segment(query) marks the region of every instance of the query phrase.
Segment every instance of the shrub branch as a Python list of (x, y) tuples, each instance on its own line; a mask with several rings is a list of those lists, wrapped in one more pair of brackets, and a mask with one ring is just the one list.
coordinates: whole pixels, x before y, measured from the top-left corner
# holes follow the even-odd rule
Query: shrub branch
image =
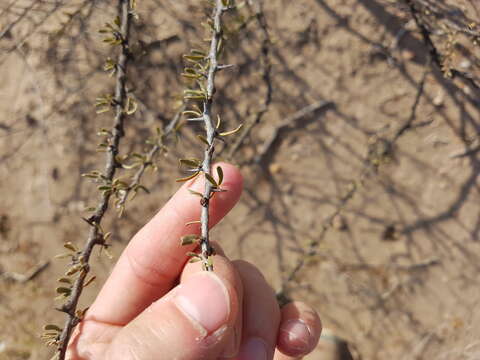
[[(218, 59), (219, 42), (222, 41), (222, 15), (228, 8), (224, 5), (222, 0), (216, 0), (213, 12), (213, 23), (210, 46), (210, 50), (208, 56), (209, 65), (207, 79), (206, 97), (203, 103), (203, 119), (208, 145), (204, 153), (204, 158), (202, 164), (202, 171), (206, 174), (211, 175), (211, 166), (214, 150), (214, 144), (217, 133), (212, 118), (213, 97), (216, 91), (215, 82), (216, 75), (219, 70)], [(205, 188), (203, 194), (201, 214), (201, 239), (200, 243), (201, 249), (201, 255), (205, 270), (209, 271), (213, 271), (213, 264), (209, 261), (209, 257), (213, 254), (209, 239), (209, 202), (213, 187), (211, 181), (205, 181)]]
[[(81, 320), (83, 312), (77, 310), (78, 302), (85, 286), (86, 277), (90, 270), (89, 261), (94, 245), (106, 246), (105, 237), (101, 227), (101, 222), (108, 208), (112, 191), (103, 191), (98, 204), (93, 214), (86, 220), (91, 227), (84, 248), (73, 259), (74, 266), (80, 267), (79, 273), (72, 286), (69, 298), (58, 310), (67, 314), (67, 318), (57, 341), (58, 360), (64, 360), (66, 351), (73, 329)], [(124, 121), (126, 116), (125, 107), (127, 99), (126, 83), (127, 79), (127, 68), (130, 58), (129, 44), (128, 44), (132, 14), (129, 0), (119, 0), (119, 17), (120, 21), (119, 34), (115, 34), (120, 38), (120, 52), (118, 56), (116, 75), (116, 85), (113, 106), (115, 111), (115, 115), (108, 148), (106, 154), (106, 161), (104, 173), (102, 177), (107, 183), (111, 183), (114, 179), (115, 174), (120, 165), (117, 161), (120, 141), (124, 134)]]
[(127, 188), (122, 191), (116, 204), (117, 208), (120, 210), (120, 214), (122, 214), (129, 194), (133, 192), (136, 193), (140, 187), (147, 191), (141, 184), (141, 180), (145, 172), (149, 166), (154, 166), (155, 158), (165, 150), (165, 144), (168, 136), (174, 132), (175, 132), (181, 118), (182, 113), (184, 109), (183, 105), (180, 110), (176, 113), (172, 119), (164, 129), (158, 136), (154, 144), (148, 152), (144, 155), (144, 159), (133, 176)]

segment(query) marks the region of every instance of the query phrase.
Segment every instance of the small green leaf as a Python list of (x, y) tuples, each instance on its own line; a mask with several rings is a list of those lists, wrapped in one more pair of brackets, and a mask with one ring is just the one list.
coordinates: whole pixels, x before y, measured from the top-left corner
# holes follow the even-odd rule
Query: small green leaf
[(193, 169), (199, 168), (201, 166), (201, 162), (199, 159), (192, 158), (188, 159), (179, 159), (180, 165), (183, 165)]
[(128, 97), (126, 102), (125, 111), (125, 112), (127, 115), (131, 115), (135, 113), (138, 107), (138, 103), (133, 98), (129, 97)]
[(141, 166), (143, 164), (140, 162), (136, 162), (132, 164), (124, 164), (123, 162), (122, 167), (123, 168), (129, 170), (136, 168)]
[(188, 110), (183, 112), (183, 115), (188, 116), (202, 117), (202, 113), (194, 110)]
[(63, 246), (67, 249), (72, 251), (77, 253), (78, 249), (75, 245), (70, 242), (65, 242)]
[(181, 73), (181, 77), (182, 76), (186, 78), (193, 79), (197, 79), (201, 77), (201, 75), (199, 74), (183, 73)]
[(76, 273), (82, 269), (82, 265), (78, 264), (69, 268), (65, 274), (68, 276), (70, 276)]
[(226, 136), (234, 134), (238, 132), (243, 126), (243, 124), (240, 124), (238, 127), (233, 130), (225, 132), (219, 133), (220, 136)]
[(183, 58), (188, 61), (191, 62), (195, 63), (197, 62), (205, 59), (205, 56), (203, 55), (183, 55)]
[(63, 283), (71, 284), (72, 283), (71, 279), (63, 277), (59, 279), (56, 281)]
[(207, 180), (211, 183), (214, 188), (218, 187), (218, 185), (214, 178), (209, 174), (207, 173), (205, 173), (205, 176)]
[(189, 189), (187, 190), (192, 194), (200, 197), (203, 198), (203, 195), (199, 192)]
[(56, 290), (57, 293), (61, 294), (65, 294), (69, 295), (71, 292), (71, 288), (63, 287), (57, 287)]
[(182, 246), (189, 245), (193, 244), (200, 239), (199, 235), (195, 234), (189, 234), (191, 235), (186, 235), (181, 237), (181, 244)]
[(71, 254), (73, 253), (62, 253), (64, 254), (59, 254), (54, 256), (55, 259), (62, 259), (74, 256)]
[(206, 265), (210, 267), (214, 266), (213, 265), (213, 258), (212, 256), (208, 256), (207, 260), (207, 264)]
[(201, 135), (197, 135), (197, 138), (207, 145), (210, 146), (209, 142), (208, 141), (205, 137)]
[(45, 325), (43, 329), (46, 331), (50, 331), (50, 330), (58, 332), (61, 332), (62, 330), (61, 328), (54, 324), (48, 324), (46, 325)]
[(107, 112), (112, 108), (108, 107), (103, 107), (105, 108), (101, 108), (97, 110), (96, 111), (97, 114), (101, 114)]
[(192, 49), (191, 52), (191, 54), (206, 57), (207, 55), (205, 51), (197, 49)]
[(203, 94), (201, 95), (188, 95), (184, 97), (184, 99), (189, 100), (205, 100), (206, 98), (207, 97)]
[(189, 176), (182, 178), (176, 179), (176, 182), (184, 182), (192, 179), (196, 177), (199, 173), (200, 172), (197, 172)]
[(201, 259), (200, 255), (194, 252), (188, 252), (185, 254), (189, 257)]
[(217, 166), (216, 171), (217, 169), (218, 179), (218, 185), (221, 185), (223, 181), (224, 177), (224, 174), (222, 168), (219, 166)]

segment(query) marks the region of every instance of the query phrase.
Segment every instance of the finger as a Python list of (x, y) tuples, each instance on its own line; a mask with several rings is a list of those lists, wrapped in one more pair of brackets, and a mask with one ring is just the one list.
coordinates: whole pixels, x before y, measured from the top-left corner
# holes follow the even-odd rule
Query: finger
[[(231, 329), (230, 333), (227, 337), (225, 346), (219, 358), (225, 359), (230, 359), (236, 356), (238, 353), (242, 337), (243, 307), (240, 305), (238, 310), (238, 314), (236, 320)], [(230, 263), (219, 244), (215, 242), (211, 243), (217, 254), (213, 259), (215, 268), (219, 267), (221, 268), (226, 266), (226, 263)], [(182, 281), (201, 270), (201, 263), (197, 262), (195, 263), (188, 263), (183, 272), (181, 277)], [(236, 279), (231, 279), (231, 282), (236, 284), (235, 291), (236, 289), (239, 304), (243, 303), (243, 291), (242, 280), (238, 272), (235, 270), (234, 274)]]
[(243, 328), (242, 342), (237, 360), (255, 360), (259, 359), (264, 360), (272, 359), (277, 339), (277, 332), (280, 320), (280, 310), (273, 290), (268, 284), (263, 276), (257, 268), (249, 263), (244, 261), (239, 260), (234, 263), (242, 279), (244, 291)]
[(240, 290), (242, 286), (238, 275), (232, 264), (224, 258), (220, 261), (216, 255), (214, 260), (215, 272), (207, 272), (198, 267), (194, 271), (189, 267), (188, 272), (182, 276), (181, 283), (161, 299), (154, 303), (119, 332), (108, 349), (106, 355), (106, 360), (171, 359), (186, 360), (209, 359), (216, 359), (225, 347), (229, 335), (238, 315)]
[(277, 343), (277, 349), (287, 357), (283, 357), (279, 354), (275, 356), (275, 360), (282, 359), (295, 359), (303, 357), (315, 349), (319, 340), (322, 328), (320, 319), (314, 309), (301, 302), (290, 302), (281, 309), (281, 321), (278, 334)]
[[(304, 358), (302, 357), (293, 357), (286, 355), (282, 353), (277, 349), (275, 351), (274, 360), (300, 360)], [(322, 358), (321, 360), (327, 360)]]
[[(105, 359), (105, 352), (114, 338), (123, 327), (89, 319), (84, 319), (75, 329), (68, 348), (67, 358), (71, 360), (87, 358), (96, 359)], [(236, 293), (241, 305), (242, 301), (243, 289), (241, 285), (241, 279), (236, 271), (222, 271), (221, 269), (228, 267), (228, 264), (223, 264), (229, 260), (225, 257), (223, 250), (219, 244), (213, 241), (211, 244), (218, 256), (214, 256), (214, 263), (216, 271), (221, 271), (224, 277), (227, 277), (233, 274), (235, 278), (226, 278), (230, 283), (234, 284)], [(233, 328), (232, 334), (228, 336), (226, 343), (227, 353), (238, 351), (238, 344), (232, 343), (236, 333), (241, 337), (242, 307), (239, 307), (237, 319)], [(188, 264), (185, 268), (182, 274), (182, 282), (184, 282), (188, 276), (198, 273), (201, 269), (201, 263), (198, 262), (194, 264)]]
[[(199, 192), (203, 191), (204, 183), (204, 177), (200, 176), (196, 181), (185, 184), (177, 192), (149, 223), (144, 226), (134, 237), (123, 253), (94, 303), (87, 314), (87, 318), (112, 324), (123, 325), (130, 321), (154, 301), (158, 299), (169, 291), (177, 279), (186, 261), (186, 253), (195, 246), (180, 246), (180, 237), (190, 233), (198, 233), (199, 229), (198, 225), (186, 227), (185, 223), (199, 219), (201, 207), (198, 197), (190, 193), (187, 189), (192, 188)], [(210, 202), (210, 228), (223, 218), (239, 199), (242, 188), (242, 178), (238, 170), (232, 165), (221, 163), (225, 179), (221, 187), (227, 192), (216, 193)]]

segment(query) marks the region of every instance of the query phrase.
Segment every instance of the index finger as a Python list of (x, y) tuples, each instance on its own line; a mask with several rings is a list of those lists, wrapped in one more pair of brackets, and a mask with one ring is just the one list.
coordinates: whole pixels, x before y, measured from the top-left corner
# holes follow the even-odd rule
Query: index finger
[[(135, 235), (121, 256), (92, 306), (87, 313), (87, 318), (102, 322), (119, 325), (123, 325), (129, 322), (153, 302), (167, 293), (176, 281), (187, 259), (186, 253), (196, 246), (180, 246), (180, 238), (184, 235), (199, 232), (199, 225), (185, 226), (187, 222), (198, 220), (200, 216), (201, 206), (198, 197), (191, 194), (189, 188), (199, 192), (203, 192), (205, 177), (201, 176), (192, 182), (184, 184), (159, 212)], [(242, 189), (243, 180), (237, 168), (229, 164), (222, 163), (215, 166), (221, 166), (224, 174), (222, 188), (228, 191), (216, 193), (210, 202), (210, 227), (214, 226), (226, 215), (239, 199)]]

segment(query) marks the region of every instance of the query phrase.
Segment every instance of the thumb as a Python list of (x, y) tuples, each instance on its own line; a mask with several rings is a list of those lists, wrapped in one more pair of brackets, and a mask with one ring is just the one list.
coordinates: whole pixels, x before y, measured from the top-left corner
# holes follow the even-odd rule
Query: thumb
[(226, 341), (232, 330), (239, 308), (235, 285), (212, 272), (201, 271), (190, 276), (161, 299), (155, 302), (119, 332), (109, 347), (106, 358), (111, 360), (116, 359), (133, 360), (174, 359), (183, 360), (206, 359), (216, 359), (224, 350)]

